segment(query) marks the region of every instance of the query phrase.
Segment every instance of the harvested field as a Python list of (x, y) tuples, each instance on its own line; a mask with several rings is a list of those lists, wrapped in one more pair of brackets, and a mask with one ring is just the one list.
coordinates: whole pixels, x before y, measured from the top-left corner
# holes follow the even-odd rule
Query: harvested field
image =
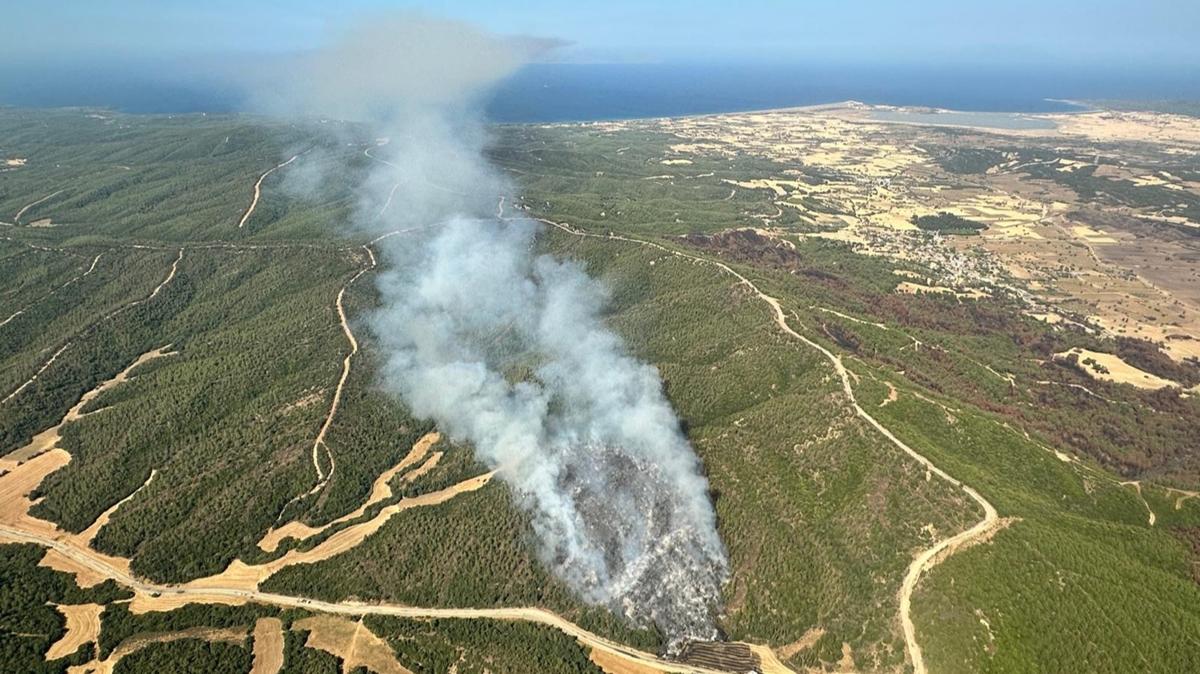
[(1065, 359), (1073, 356), (1077, 358), (1081, 370), (1095, 379), (1132, 385), (1139, 388), (1155, 390), (1178, 385), (1177, 383), (1157, 376), (1139, 369), (1127, 363), (1115, 355), (1079, 348), (1054, 355), (1059, 359)]
[(658, 670), (634, 661), (623, 658), (599, 649), (592, 649), (589, 655), (589, 659), (607, 674), (658, 674)]
[(254, 659), (251, 674), (276, 674), (282, 669), (284, 662), (284, 650), (283, 627), (281, 619), (270, 617), (258, 619), (253, 630), (253, 651)]
[(378, 530), (395, 515), (410, 508), (436, 505), (444, 502), (459, 494), (477, 490), (489, 483), (495, 472), (491, 472), (464, 481), (441, 490), (405, 499), (384, 508), (373, 518), (365, 522), (349, 526), (336, 532), (310, 550), (292, 550), (278, 559), (258, 565), (250, 565), (235, 559), (224, 572), (185, 584), (188, 589), (202, 589), (215, 587), (256, 589), (260, 583), (284, 568), (298, 564), (309, 564), (321, 561), (353, 549)]
[(330, 653), (343, 660), (343, 671), (348, 672), (363, 666), (377, 674), (413, 674), (397, 661), (392, 649), (386, 642), (363, 625), (361, 620), (353, 621), (343, 617), (319, 616), (296, 621), (292, 629), (310, 632), (305, 646)]
[(750, 646), (744, 643), (728, 642), (690, 642), (684, 649), (679, 658), (682, 662), (689, 664), (721, 671), (734, 672), (743, 672), (756, 671), (760, 670), (760, 660)]
[(54, 643), (46, 652), (46, 660), (52, 660), (73, 654), (85, 643), (97, 641), (101, 627), (100, 616), (104, 609), (101, 605), (92, 603), (76, 605), (60, 605), (56, 607), (66, 618), (66, 631), (60, 640)]
[(38, 565), (75, 576), (74, 577), (76, 585), (83, 589), (87, 589), (95, 586), (107, 579), (105, 575), (53, 549), (48, 549)]

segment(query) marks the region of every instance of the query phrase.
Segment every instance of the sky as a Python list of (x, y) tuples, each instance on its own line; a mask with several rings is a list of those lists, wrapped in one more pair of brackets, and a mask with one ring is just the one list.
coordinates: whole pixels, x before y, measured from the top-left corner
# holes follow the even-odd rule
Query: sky
[(115, 58), (152, 58), (242, 52), (296, 52), (320, 46), (343, 25), (364, 13), (394, 10), (415, 10), (436, 16), (462, 19), (494, 32), (556, 39), (568, 44), (546, 58), (575, 62), (644, 62), (736, 60), (935, 63), (948, 59), (985, 64), (1117, 64), (1135, 62), (1195, 70), (1200, 60), (1200, 2), (1193, 0), (1010, 0), (986, 2), (959, 0), (819, 0), (507, 0), (414, 1), (410, 0), (259, 0), (59, 0), (55, 2), (8, 1), (0, 31), (0, 56), (10, 61), (68, 60), (100, 54)]

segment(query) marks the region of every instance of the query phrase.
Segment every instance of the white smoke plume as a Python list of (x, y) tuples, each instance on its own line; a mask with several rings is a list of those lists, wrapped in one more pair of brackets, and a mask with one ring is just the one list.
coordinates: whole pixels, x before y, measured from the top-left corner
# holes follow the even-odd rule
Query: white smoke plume
[(380, 233), (424, 227), (428, 229), (380, 240), (386, 270), (378, 278), (383, 304), (371, 324), (388, 356), (384, 379), (419, 416), (431, 418), (454, 439), (471, 442), (480, 460), (495, 468), (531, 517), (542, 562), (587, 602), (606, 606), (640, 625), (657, 625), (675, 649), (688, 639), (712, 639), (727, 563), (701, 467), (664, 395), (656, 368), (635, 360), (602, 319), (607, 292), (578, 265), (536, 252), (537, 223), (493, 215), (508, 186), (483, 158), (488, 136), (477, 111), (489, 87), (518, 68), (537, 42), (490, 37), (462, 24), (408, 16), (371, 22), (310, 59), (303, 76), (288, 84), (287, 100), (300, 110), (369, 122), (386, 141), (369, 148), (375, 166), (364, 188), (358, 222)]

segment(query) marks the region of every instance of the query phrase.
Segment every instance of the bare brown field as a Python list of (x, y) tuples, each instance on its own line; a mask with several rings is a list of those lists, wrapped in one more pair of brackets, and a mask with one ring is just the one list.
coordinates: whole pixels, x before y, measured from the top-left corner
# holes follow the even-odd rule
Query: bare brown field
[(69, 655), (77, 651), (83, 644), (97, 641), (101, 627), (100, 616), (104, 609), (102, 605), (92, 603), (77, 605), (57, 605), (56, 607), (66, 618), (65, 632), (61, 639), (50, 646), (45, 655), (46, 660), (52, 660)]
[(84, 589), (91, 588), (107, 579), (105, 575), (86, 565), (53, 549), (48, 549), (38, 565), (72, 575), (77, 586)]
[(589, 659), (607, 674), (657, 674), (658, 670), (626, 659), (605, 651), (594, 649), (589, 654)]
[(1086, 113), (1058, 114), (1043, 116), (1054, 121), (1060, 134), (1070, 136), (1083, 136), (1090, 140), (1102, 142), (1150, 142), (1175, 147), (1186, 147), (1200, 145), (1200, 128), (1194, 118), (1164, 113), (1102, 111)]
[(377, 674), (412, 674), (411, 670), (402, 666), (396, 658), (391, 646), (365, 626), (361, 620), (356, 621), (334, 616), (318, 616), (296, 621), (292, 629), (310, 632), (306, 643), (307, 647), (328, 652), (343, 660), (343, 671), (351, 671), (359, 667), (364, 667)]
[[(180, 587), (190, 592), (216, 588), (228, 589), (235, 588), (248, 592), (255, 591), (262, 582), (284, 568), (295, 565), (316, 563), (353, 549), (377, 531), (395, 515), (410, 508), (431, 506), (446, 502), (458, 494), (474, 491), (486, 485), (495, 476), (492, 472), (463, 481), (441, 490), (407, 498), (384, 508), (374, 517), (364, 522), (349, 526), (336, 532), (310, 550), (290, 550), (280, 558), (261, 564), (249, 565), (236, 558), (222, 573), (188, 582)], [(130, 610), (162, 610), (160, 606), (179, 599), (178, 597), (136, 598)], [(237, 601), (237, 598), (225, 597), (229, 601)]]
[(284, 647), (283, 626), (280, 618), (266, 617), (258, 620), (255, 625), (253, 632), (253, 651), (254, 659), (251, 674), (276, 674), (282, 669), (284, 662)]
[(438, 464), (443, 455), (443, 452), (434, 452), (419, 466), (403, 477), (404, 482), (411, 482), (416, 480), (433, 470)]
[[(56, 524), (33, 517), (28, 513), (33, 504), (30, 495), (48, 475), (67, 465), (72, 456), (59, 446), (62, 427), (82, 417), (82, 409), (100, 394), (128, 380), (134, 370), (148, 361), (170, 355), (169, 346), (153, 350), (141, 356), (119, 373), (85, 394), (64, 416), (58, 424), (35, 436), (29, 444), (12, 452), (3, 459), (3, 467), (8, 471), (0, 476), (0, 524), (52, 540), (67, 541), (76, 546), (87, 549), (98, 532), (106, 523), (116, 509), (135, 495), (136, 491), (107, 510), (90, 526), (79, 534), (71, 534), (60, 530)], [(95, 585), (95, 574), (78, 568), (79, 565), (64, 559), (62, 555), (48, 556), (42, 560), (42, 565), (78, 574), (77, 579), (81, 586)], [(130, 569), (128, 560), (95, 553), (105, 563), (128, 574)]]
[[(1179, 385), (1175, 382), (1143, 371), (1127, 363), (1116, 355), (1078, 348), (1062, 353), (1056, 354), (1056, 358), (1076, 357), (1081, 364), (1081, 369), (1094, 379), (1127, 384), (1140, 388), (1154, 390)], [(1100, 371), (1086, 362), (1092, 361), (1104, 369)]]

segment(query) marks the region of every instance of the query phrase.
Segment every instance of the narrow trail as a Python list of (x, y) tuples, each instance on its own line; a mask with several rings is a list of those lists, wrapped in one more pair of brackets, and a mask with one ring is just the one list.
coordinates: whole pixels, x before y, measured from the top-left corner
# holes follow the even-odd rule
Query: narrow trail
[(73, 344), (69, 342), (61, 347), (27, 380), (6, 396), (4, 399), (0, 400), (0, 404), (6, 403), (18, 395), (37, 380), (39, 376), (45, 372), (57, 359), (63, 353)]
[(294, 162), (303, 153), (298, 153), (287, 160), (267, 170), (259, 177), (254, 186), (254, 192), (252, 200), (247, 209), (242, 216), (238, 224), (238, 228), (243, 228), (246, 223), (252, 215), (260, 200), (261, 196), (261, 188), (264, 181), (270, 174)]
[(1120, 486), (1133, 486), (1136, 493), (1146, 509), (1148, 514), (1148, 523), (1152, 528), (1156, 522), (1156, 515), (1143, 495), (1142, 490), (1141, 482), (1137, 480), (1125, 481), (1119, 483)]
[(65, 191), (61, 189), (57, 191), (22, 207), (14, 216), (14, 224), (19, 225), (21, 217), (29, 210), (49, 200)]
[(173, 263), (166, 278), (157, 286), (153, 290), (149, 296), (143, 300), (141, 300), (138, 304), (146, 302), (151, 300), (159, 294), (174, 278), (177, 272), (179, 263), (181, 262), (184, 256), (184, 249), (180, 247), (177, 257)]
[(820, 353), (830, 362), (841, 381), (843, 391), (856, 413), (894, 446), (924, 466), (926, 470), (960, 489), (983, 509), (984, 517), (971, 528), (938, 542), (918, 555), (909, 566), (899, 593), (901, 622), (907, 649), (915, 674), (923, 674), (927, 672), (911, 615), (911, 599), (917, 583), (923, 573), (967, 543), (984, 536), (998, 523), (999, 517), (995, 507), (974, 489), (948, 474), (931, 461), (894, 435), (859, 404), (852, 388), (850, 375), (840, 357), (791, 328), (779, 300), (761, 291), (755, 284), (723, 262), (687, 254), (650, 241), (610, 234), (602, 235), (579, 231), (567, 225), (540, 218), (537, 220), (575, 236), (622, 241), (655, 248), (677, 256), (717, 267), (735, 278), (771, 307), (775, 323), (782, 331)]
[(1169, 494), (1173, 494), (1177, 496), (1174, 505), (1174, 510), (1180, 510), (1182, 507), (1184, 502), (1190, 499), (1200, 497), (1200, 492), (1183, 490), (1171, 487), (1163, 487)]
[(179, 248), (177, 256), (173, 262), (166, 276), (151, 292), (148, 296), (139, 300), (135, 301), (120, 308), (105, 317), (106, 319), (111, 318), (127, 310), (148, 302), (158, 296), (160, 292), (168, 286), (175, 277), (178, 271), (178, 267), (184, 256), (184, 248)]
[(6, 325), (32, 307), (49, 298), (85, 277), (91, 274), (95, 269), (100, 259), (104, 253), (100, 253), (94, 257), (89, 268), (82, 273), (72, 278), (66, 282), (37, 299), (0, 322), (0, 327)]
[[(105, 511), (88, 527), (78, 534), (78, 539), (85, 545), (90, 547), (99, 533), (109, 522), (114, 514), (124, 505), (130, 501), (153, 482), (158, 473), (157, 469), (152, 469), (147, 480), (128, 495), (117, 502)], [(85, 413), (79, 416), (86, 416)]]
[[(421, 178), (416, 178), (416, 180), (427, 186), (440, 191), (460, 196), (470, 196), (464, 193), (433, 182), (427, 179)], [(381, 147), (378, 145), (365, 147), (363, 154), (368, 158), (385, 165), (399, 170), (401, 167), (395, 163), (384, 159), (379, 158), (369, 152), (375, 147)], [(400, 186), (397, 184), (393, 189), (393, 191)]]
[(402, 183), (398, 182), (393, 185), (388, 194), (386, 201), (377, 214), (377, 217), (382, 217), (391, 205), (395, 194), (401, 185)]
[[(616, 643), (586, 630), (548, 610), (536, 607), (486, 608), (440, 608), (351, 601), (331, 602), (266, 592), (234, 582), (222, 586), (221, 575), (187, 586), (160, 585), (135, 578), (124, 561), (105, 556), (72, 537), (52, 536), (38, 528), (27, 530), (0, 522), (0, 538), (41, 545), (79, 565), (128, 587), (143, 598), (178, 598), (182, 603), (201, 602), (240, 603), (253, 602), (347, 616), (382, 615), (415, 618), (487, 619), (532, 622), (558, 629), (588, 647), (656, 671), (683, 674), (722, 674), (715, 670), (662, 660), (651, 654)], [(984, 509), (984, 518), (974, 527), (935, 544), (913, 560), (900, 592), (901, 616), (908, 651), (916, 673), (926, 671), (911, 619), (911, 596), (920, 575), (934, 564), (937, 558), (988, 532), (998, 520), (995, 508), (972, 488), (959, 482), (895, 436), (859, 405), (852, 389), (850, 375), (839, 357), (791, 328), (779, 300), (762, 292), (755, 284), (723, 262), (690, 255), (653, 242), (623, 236), (590, 234), (553, 221), (539, 220), (575, 236), (624, 241), (661, 250), (666, 253), (716, 267), (737, 279), (771, 307), (774, 322), (782, 331), (822, 354), (833, 366), (842, 383), (842, 389), (858, 415), (896, 446), (942, 479), (961, 489)], [(338, 293), (336, 304), (340, 322), (352, 350), (343, 361), (342, 374), (328, 415), (313, 445), (314, 464), (321, 488), (333, 471), (332, 456), (329, 474), (325, 474), (317, 457), (338, 408), (353, 356), (358, 352), (358, 344), (348, 324), (343, 303), (344, 293), (357, 279), (377, 265), (369, 244), (364, 245), (370, 264), (355, 274)], [(168, 277), (142, 302), (154, 298), (171, 280), (183, 255), (182, 248)], [(377, 241), (400, 232), (393, 232), (380, 236)]]
[[(177, 257), (163, 281), (158, 284), (148, 296), (125, 305), (104, 316), (99, 322), (111, 319), (127, 310), (151, 300), (159, 294), (175, 277), (179, 264), (183, 258), (184, 249), (180, 247)], [(60, 348), (26, 381), (0, 400), (0, 404), (7, 403), (35, 382), (57, 359), (63, 353), (72, 345), (73, 341), (69, 341)], [(94, 323), (82, 332), (86, 332), (99, 324)], [(93, 262), (92, 269), (94, 269), (99, 256)]]

